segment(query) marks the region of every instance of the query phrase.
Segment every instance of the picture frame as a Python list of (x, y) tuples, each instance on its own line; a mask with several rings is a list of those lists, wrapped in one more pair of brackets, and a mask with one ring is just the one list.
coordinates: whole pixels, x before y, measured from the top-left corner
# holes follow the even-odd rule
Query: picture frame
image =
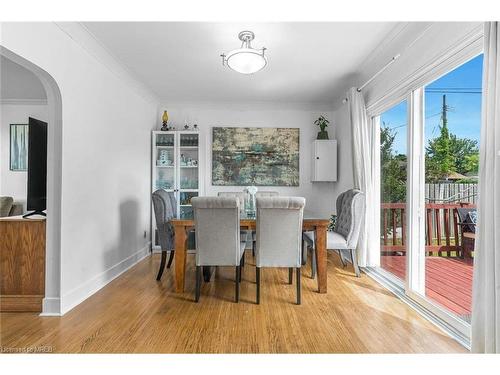
[(27, 171), (28, 165), (28, 148), (29, 124), (10, 124), (10, 148), (9, 152), (10, 158), (9, 167), (10, 171), (17, 171), (22, 172)]

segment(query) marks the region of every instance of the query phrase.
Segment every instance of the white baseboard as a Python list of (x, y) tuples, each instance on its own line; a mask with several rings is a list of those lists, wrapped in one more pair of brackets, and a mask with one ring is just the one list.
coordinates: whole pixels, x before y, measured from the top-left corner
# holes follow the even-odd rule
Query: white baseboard
[(135, 253), (103, 272), (70, 291), (63, 296), (61, 300), (61, 315), (65, 314), (69, 311), (94, 294), (113, 280), (125, 272), (150, 254), (150, 243), (148, 243), (141, 249)]
[(61, 309), (60, 298), (56, 298), (46, 297), (47, 298), (43, 298), (42, 305), (42, 313), (38, 316), (61, 316)]

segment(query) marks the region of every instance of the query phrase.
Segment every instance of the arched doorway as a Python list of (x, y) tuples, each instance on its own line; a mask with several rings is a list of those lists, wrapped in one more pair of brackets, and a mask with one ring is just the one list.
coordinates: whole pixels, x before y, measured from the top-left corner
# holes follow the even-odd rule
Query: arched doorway
[(42, 315), (60, 315), (61, 310), (61, 205), (62, 167), (62, 106), (61, 95), (58, 85), (52, 76), (47, 72), (31, 62), (0, 45), (0, 55), (31, 71), (41, 82), (46, 92), (48, 108), (48, 124), (47, 183), (47, 205), (46, 238), (45, 281), (45, 297), (43, 301)]

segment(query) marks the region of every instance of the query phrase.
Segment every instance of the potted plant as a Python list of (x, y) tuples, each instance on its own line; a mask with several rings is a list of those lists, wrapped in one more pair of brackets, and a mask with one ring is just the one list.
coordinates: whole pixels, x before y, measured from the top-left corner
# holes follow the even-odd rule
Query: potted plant
[(313, 123), (318, 126), (319, 126), (320, 130), (320, 132), (318, 132), (317, 139), (320, 140), (329, 139), (328, 133), (326, 130), (327, 126), (328, 128), (329, 121), (322, 115)]

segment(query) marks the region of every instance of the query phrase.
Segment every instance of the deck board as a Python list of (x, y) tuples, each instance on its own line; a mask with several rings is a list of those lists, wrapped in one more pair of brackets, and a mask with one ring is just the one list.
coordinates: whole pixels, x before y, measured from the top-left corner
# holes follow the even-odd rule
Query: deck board
[[(472, 260), (466, 260), (458, 258), (432, 257), (426, 257), (426, 295), (435, 302), (445, 307), (454, 313), (466, 319), (470, 316), (471, 312), (472, 296), (472, 288), (473, 266)], [(404, 281), (406, 271), (406, 256), (381, 256), (381, 267)]]

